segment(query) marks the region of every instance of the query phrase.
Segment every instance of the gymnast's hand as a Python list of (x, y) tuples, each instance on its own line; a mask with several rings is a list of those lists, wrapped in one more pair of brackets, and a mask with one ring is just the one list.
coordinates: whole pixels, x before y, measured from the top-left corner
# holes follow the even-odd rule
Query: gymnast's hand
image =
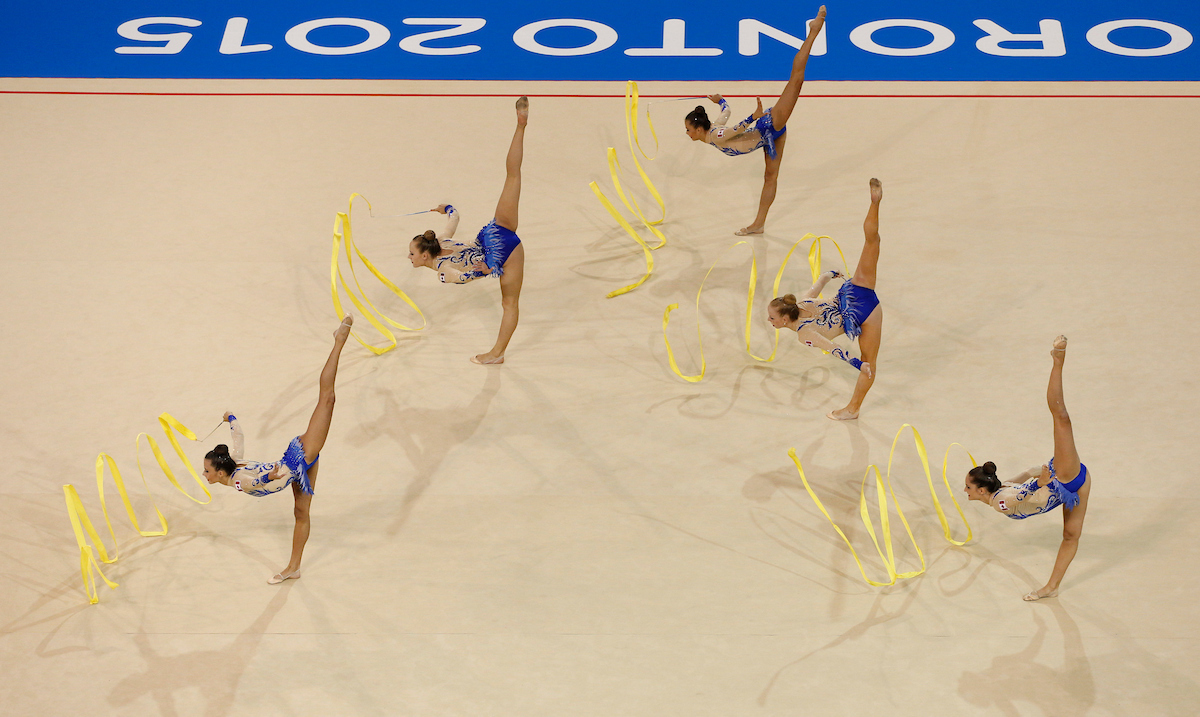
[(835, 270), (830, 270), (826, 273), (830, 275), (830, 279), (844, 278), (844, 274), (839, 271)]
[(476, 263), (471, 267), (476, 271), (478, 271), (486, 275), (491, 273), (493, 271), (485, 264), (487, 263), (481, 261)]
[(226, 411), (223, 416), (223, 421), (228, 422), (229, 422), (233, 415), (231, 412)]
[(1039, 476), (1038, 477), (1038, 483), (1039, 487), (1048, 485), (1051, 480), (1051, 473), (1048, 465), (1043, 465)]
[(723, 99), (722, 95), (718, 94), (707, 95), (707, 99), (715, 103), (719, 104)]
[(450, 205), (444, 204), (441, 204), (429, 211), (437, 212), (443, 214), (447, 214), (447, 207)]
[(761, 98), (756, 98), (757, 103), (757, 107), (755, 111), (752, 115), (753, 119), (758, 119), (765, 115), (762, 104)]

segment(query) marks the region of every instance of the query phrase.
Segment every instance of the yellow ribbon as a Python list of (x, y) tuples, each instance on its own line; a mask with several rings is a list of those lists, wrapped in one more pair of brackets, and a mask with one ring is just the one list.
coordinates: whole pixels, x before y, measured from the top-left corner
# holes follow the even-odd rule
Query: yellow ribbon
[[(666, 307), (663, 317), (663, 335), (667, 350), (670, 367), (676, 375), (688, 382), (700, 382), (706, 373), (706, 361), (704, 357), (700, 324), (700, 300), (705, 283), (717, 264), (727, 252), (741, 245), (749, 245), (748, 240), (741, 240), (726, 248), (706, 273), (696, 294), (697, 333), (701, 360), (700, 374), (686, 375), (680, 369), (675, 358), (668, 336), (669, 319), (671, 312), (680, 306), (676, 302)], [(789, 261), (796, 248), (805, 241), (812, 241), (808, 253), (808, 260), (813, 282), (820, 276), (823, 240), (829, 239), (834, 245), (845, 266), (846, 262), (843, 252), (836, 241), (827, 236), (816, 236), (807, 232), (802, 238), (793, 244), (786, 254), (775, 278), (772, 290), (773, 296), (778, 296), (780, 283)], [(757, 361), (768, 362), (774, 361), (778, 346), (778, 330), (775, 331), (773, 348), (769, 357), (763, 358), (751, 352), (751, 334), (753, 309), (757, 278), (757, 257), (752, 247), (752, 262), (748, 290), (744, 336), (746, 352)], [(849, 271), (847, 266), (845, 275), (849, 278)]]
[(634, 283), (608, 293), (606, 297), (611, 298), (634, 290), (647, 280), (653, 272), (654, 264), (651, 252), (665, 245), (666, 237), (658, 227), (665, 219), (665, 202), (643, 168), (634, 151), (635, 144), (641, 150), (637, 135), (637, 119), (638, 90), (636, 81), (628, 81), (625, 98), (625, 120), (629, 150), (641, 179), (660, 209), (661, 219), (651, 221), (646, 217), (635, 198), (627, 197), (619, 180), (619, 163), (615, 149), (610, 147), (606, 150), (611, 179), (618, 195), (624, 205), (659, 240), (655, 246), (648, 245), (600, 190), (597, 183), (593, 181), (589, 185), (602, 205), (618, 223), (642, 249), (646, 263), (646, 273)]
[[(955, 442), (947, 448), (944, 458), (942, 476), (948, 492), (967, 530), (967, 537), (961, 541), (955, 540), (941, 504), (936, 494), (931, 475), (925, 445), (917, 429), (909, 424), (904, 424), (895, 435), (888, 460), (886, 482), (876, 465), (869, 465), (860, 486), (860, 516), (888, 574), (888, 582), (878, 582), (868, 577), (862, 562), (852, 543), (832, 518), (810, 485), (794, 448), (789, 449), (788, 454), (795, 464), (808, 494), (850, 550), (864, 579), (868, 584), (878, 587), (893, 585), (896, 581), (921, 575), (926, 569), (925, 558), (913, 535), (909, 524), (896, 498), (891, 478), (892, 462), (898, 441), (906, 428), (911, 429), (915, 445), (922, 464), (933, 503), (947, 541), (959, 547), (967, 543), (974, 537), (970, 526), (949, 482), (947, 474), (949, 452), (955, 446), (963, 447)], [(909, 538), (921, 562), (920, 570), (899, 572), (896, 567), (889, 515), (888, 493)], [(872, 470), (875, 474), (876, 492), (880, 515), (880, 532), (884, 535), (882, 548), (869, 512), (866, 496), (866, 481)], [(973, 455), (964, 448), (973, 465), (977, 465)]]
[(111, 474), (134, 529), (143, 537), (166, 535), (168, 530), (167, 520), (153, 499), (140, 462), (140, 440), (145, 437), (159, 466), (173, 486), (190, 499), (202, 505), (210, 503), (213, 496), (188, 459), (174, 434), (178, 433), (191, 441), (200, 441), (193, 432), (166, 412), (158, 417), (159, 424), (176, 453), (208, 499), (202, 501), (188, 494), (179, 483), (154, 438), (146, 433), (139, 433), (135, 441), (135, 453), (138, 469), (160, 524), (160, 530), (143, 530), (131, 503), (121, 474), (113, 458), (106, 453), (99, 453), (95, 465), (97, 489), (107, 527), (115, 547), (111, 559), (74, 486), (69, 484), (63, 486), (68, 514), (80, 549), (81, 571), (86, 592), (90, 603), (95, 604), (99, 599), (92, 568), (110, 588), (115, 589), (118, 584), (108, 579), (101, 570), (96, 558), (109, 565), (119, 559), (119, 548), (106, 503), (103, 480), (105, 465)]
[[(377, 269), (355, 244), (352, 233), (351, 216), (354, 198), (361, 197), (371, 206), (368, 200), (355, 192), (350, 198), (347, 213), (337, 212), (335, 219), (331, 263), (331, 295), (337, 315), (342, 318), (344, 313), (338, 291), (339, 282), (353, 304), (375, 329), (387, 339), (387, 344), (381, 347), (367, 343), (352, 329), (351, 333), (357, 341), (377, 356), (395, 348), (397, 344), (395, 334), (376, 318), (375, 314), (392, 327), (405, 331), (420, 331), (427, 327), (427, 319), (416, 304), (397, 286)], [(363, 290), (357, 277), (351, 249), (374, 276), (390, 290), (418, 313), (422, 319), (422, 326), (417, 328), (408, 327), (393, 320), (376, 307)], [(340, 270), (338, 254), (344, 240), (348, 264), (355, 284), (362, 296), (363, 302), (351, 290)], [(363, 301), (373, 309), (369, 312)]]

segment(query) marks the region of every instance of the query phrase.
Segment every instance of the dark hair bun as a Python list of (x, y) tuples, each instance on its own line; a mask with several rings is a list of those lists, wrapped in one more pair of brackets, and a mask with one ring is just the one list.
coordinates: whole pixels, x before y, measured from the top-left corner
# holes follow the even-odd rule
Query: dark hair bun
[(783, 303), (787, 305), (797, 305), (797, 300), (794, 294), (787, 294), (782, 297)]
[(707, 115), (705, 109), (702, 105), (698, 105), (694, 110), (687, 115), (685, 119), (688, 124), (694, 127), (698, 127), (707, 132), (711, 129), (711, 122)]
[(436, 233), (432, 230), (426, 230), (422, 236), (427, 239), (436, 239)]
[(988, 461), (983, 464), (982, 468), (985, 474), (991, 476), (995, 476), (997, 472), (996, 465), (992, 461)]
[(205, 455), (205, 459), (209, 461), (214, 469), (219, 471), (223, 471), (230, 475), (238, 468), (236, 462), (230, 455), (228, 446), (225, 444), (218, 444)]

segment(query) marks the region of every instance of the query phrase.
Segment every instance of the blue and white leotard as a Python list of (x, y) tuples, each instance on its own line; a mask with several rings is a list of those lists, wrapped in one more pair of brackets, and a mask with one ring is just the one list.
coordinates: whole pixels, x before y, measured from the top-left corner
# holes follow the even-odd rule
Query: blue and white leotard
[(770, 108), (762, 116), (756, 119), (751, 115), (733, 127), (726, 126), (730, 113), (728, 103), (722, 98), (719, 102), (722, 111), (708, 132), (705, 141), (729, 156), (737, 156), (749, 153), (762, 148), (771, 159), (777, 158), (776, 140), (786, 132), (786, 127), (775, 130)]
[(1055, 474), (1052, 458), (1049, 463), (1051, 480), (1046, 486), (1039, 486), (1037, 475), (1020, 484), (1006, 483), (992, 496), (991, 503), (995, 509), (1013, 519), (1023, 519), (1048, 512), (1060, 506), (1070, 509), (1075, 508), (1080, 502), (1079, 491), (1086, 482), (1088, 474), (1086, 466), (1081, 463), (1079, 472), (1069, 483), (1062, 483)]
[(242, 461), (244, 449), (244, 438), (240, 425), (232, 415), (229, 422), (232, 433), (230, 456), (240, 464), (231, 476), (232, 484), (238, 491), (257, 497), (263, 497), (280, 491), (296, 482), (304, 493), (312, 495), (314, 491), (308, 473), (319, 457), (310, 462), (306, 462), (304, 449), (299, 435), (292, 439), (280, 461), (268, 462)]

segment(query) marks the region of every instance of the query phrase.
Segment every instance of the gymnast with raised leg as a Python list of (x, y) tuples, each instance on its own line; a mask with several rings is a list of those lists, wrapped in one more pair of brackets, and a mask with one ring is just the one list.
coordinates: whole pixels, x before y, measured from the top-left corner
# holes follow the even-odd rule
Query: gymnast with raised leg
[(458, 211), (452, 205), (440, 205), (433, 210), (447, 215), (447, 224), (441, 235), (430, 229), (410, 242), (409, 257), (414, 267), (427, 267), (437, 271), (441, 282), (462, 284), (488, 275), (499, 276), (503, 313), (498, 336), (491, 350), (470, 358), (476, 364), (503, 364), (506, 349), (518, 323), (519, 313), (519, 298), (523, 278), (524, 250), (516, 231), (518, 224), (518, 208), (521, 186), (521, 167), (523, 159), (523, 139), (528, 117), (528, 97), (522, 96), (516, 102), (517, 125), (506, 159), (506, 180), (492, 221), (481, 229), (472, 244), (451, 241), (459, 221)]
[(250, 495), (260, 497), (281, 491), (290, 484), (295, 502), (295, 524), (291, 557), (287, 566), (267, 581), (270, 585), (301, 577), (300, 566), (303, 550), (310, 533), (310, 508), (319, 465), (319, 454), (329, 432), (335, 400), (334, 388), (339, 358), (350, 332), (354, 317), (347, 315), (334, 333), (334, 346), (320, 375), (318, 401), (305, 433), (292, 439), (280, 461), (267, 463), (243, 460), (244, 435), (236, 416), (226, 412), (225, 419), (230, 424), (232, 448), (221, 443), (205, 455), (204, 474), (209, 483), (222, 483)]
[(1051, 354), (1053, 362), (1047, 392), (1047, 402), (1053, 421), (1054, 455), (1047, 465), (1034, 467), (1017, 476), (1013, 481), (1002, 483), (997, 477), (995, 464), (989, 461), (968, 471), (964, 487), (969, 499), (986, 502), (997, 511), (1013, 519), (1022, 519), (1050, 512), (1061, 505), (1063, 509), (1063, 536), (1049, 580), (1044, 586), (1025, 595), (1026, 602), (1057, 596), (1060, 584), (1077, 551), (1092, 483), (1090, 471), (1082, 464), (1074, 442), (1072, 424), (1064, 403), (1062, 377), (1067, 341), (1065, 336), (1055, 338)]
[[(824, 272), (810, 289), (802, 294), (799, 300), (791, 294), (773, 299), (768, 306), (768, 320), (772, 327), (794, 329), (800, 342), (828, 352), (852, 365), (860, 371), (851, 399), (845, 407), (826, 414), (832, 420), (852, 420), (858, 417), (862, 402), (873, 384), (877, 371), (883, 316), (882, 306), (874, 290), (880, 245), (879, 226), (879, 205), (882, 198), (882, 185), (878, 179), (872, 178), (870, 184), (871, 204), (864, 222), (865, 243), (853, 277), (849, 281), (838, 271)], [(833, 338), (843, 333), (859, 342), (862, 358), (856, 358), (832, 342)], [(822, 300), (819, 293), (831, 279), (840, 277), (844, 281), (833, 301)]]
[(764, 182), (757, 215), (751, 224), (734, 232), (737, 237), (763, 233), (767, 215), (776, 195), (779, 170), (786, 141), (786, 124), (796, 104), (804, 79), (805, 68), (814, 42), (823, 27), (826, 11), (825, 6), (821, 6), (800, 49), (794, 57), (790, 78), (776, 104), (764, 112), (760, 97), (756, 112), (732, 127), (726, 125), (730, 115), (730, 106), (720, 94), (709, 95), (708, 99), (720, 105), (721, 111), (715, 121), (710, 121), (703, 106), (698, 106), (685, 117), (685, 131), (690, 139), (711, 144), (727, 155), (738, 156), (763, 148), (765, 163)]

